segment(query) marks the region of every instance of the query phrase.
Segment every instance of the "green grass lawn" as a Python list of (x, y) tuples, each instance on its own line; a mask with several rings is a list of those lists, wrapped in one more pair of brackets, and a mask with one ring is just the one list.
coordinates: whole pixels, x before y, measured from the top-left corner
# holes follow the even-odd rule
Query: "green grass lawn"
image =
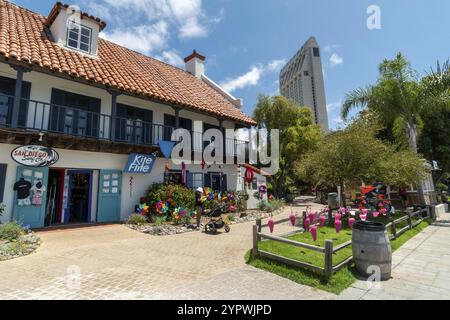
[[(343, 269), (334, 274), (329, 281), (321, 274), (305, 269), (292, 267), (283, 263), (260, 257), (254, 258), (249, 250), (245, 257), (247, 263), (253, 266), (273, 273), (299, 283), (337, 294), (341, 293), (345, 289), (349, 287), (357, 278), (356, 272), (353, 266)], [(320, 267), (324, 267), (324, 254), (274, 241), (261, 241), (259, 244), (259, 249), (304, 262), (306, 262)], [(313, 241), (310, 233), (297, 234), (289, 237), (289, 239), (324, 247), (326, 239), (333, 240), (334, 247), (351, 239), (351, 231), (347, 229), (342, 230), (338, 235), (333, 227), (318, 228), (318, 235), (316, 243)], [(391, 241), (392, 250), (394, 251), (401, 247), (404, 243), (426, 228), (431, 223), (428, 221), (424, 221), (413, 229), (406, 232), (397, 239)], [(333, 265), (335, 265), (352, 255), (352, 249), (351, 246), (336, 253), (333, 257)]]

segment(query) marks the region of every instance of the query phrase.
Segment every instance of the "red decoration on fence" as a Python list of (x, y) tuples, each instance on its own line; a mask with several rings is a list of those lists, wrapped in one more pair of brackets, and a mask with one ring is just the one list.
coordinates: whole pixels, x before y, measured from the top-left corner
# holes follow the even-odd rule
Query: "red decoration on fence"
[(296, 217), (293, 211), (292, 210), (291, 208), (290, 221), (293, 227), (294, 225), (295, 227)]
[(335, 228), (337, 233), (339, 233), (341, 231), (342, 225), (342, 221), (340, 220), (335, 220)]
[(353, 227), (353, 225), (356, 221), (355, 218), (349, 218), (348, 223), (350, 229), (354, 228)]
[(308, 231), (309, 233), (310, 229), (311, 222), (309, 218), (306, 218), (304, 222), (304, 226), (307, 233)]
[(319, 218), (319, 223), (320, 227), (324, 227), (325, 225), (325, 223), (326, 219), (324, 215), (321, 215)]

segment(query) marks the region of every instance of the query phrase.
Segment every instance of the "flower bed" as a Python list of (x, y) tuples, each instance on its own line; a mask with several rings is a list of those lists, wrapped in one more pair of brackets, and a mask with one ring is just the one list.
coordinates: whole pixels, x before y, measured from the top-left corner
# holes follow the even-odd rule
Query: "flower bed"
[(32, 253), (37, 249), (40, 244), (40, 240), (34, 233), (29, 230), (25, 230), (19, 225), (15, 223), (9, 223), (7, 224), (0, 225), (0, 261), (2, 261), (20, 257), (28, 255)]

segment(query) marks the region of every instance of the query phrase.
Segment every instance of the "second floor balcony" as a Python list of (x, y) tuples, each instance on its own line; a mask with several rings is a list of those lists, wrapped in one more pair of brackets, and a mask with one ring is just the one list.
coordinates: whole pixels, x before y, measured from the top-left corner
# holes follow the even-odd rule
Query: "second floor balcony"
[[(118, 117), (82, 109), (27, 99), (22, 99), (17, 103), (12, 96), (0, 94), (0, 128), (4, 128), (3, 135), (8, 134), (2, 140), (11, 143), (31, 143), (43, 135), (49, 144), (55, 147), (95, 151), (101, 151), (118, 153), (141, 152), (154, 152), (159, 150), (159, 140), (171, 140), (172, 133), (177, 128), (133, 118)], [(203, 133), (190, 130), (191, 136), (191, 148), (193, 152), (202, 152), (208, 145), (216, 143), (212, 141), (204, 141)], [(225, 139), (223, 147), (226, 151), (225, 156), (235, 155), (238, 148), (243, 145), (248, 146), (248, 142), (236, 139)], [(15, 116), (13, 112), (14, 108), (19, 108)]]

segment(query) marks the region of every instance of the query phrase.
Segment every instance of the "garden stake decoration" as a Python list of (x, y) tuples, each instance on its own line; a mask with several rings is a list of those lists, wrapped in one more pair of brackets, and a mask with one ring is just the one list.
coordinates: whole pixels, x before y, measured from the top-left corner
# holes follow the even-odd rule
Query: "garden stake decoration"
[(268, 222), (268, 226), (271, 234), (272, 232), (273, 234), (274, 228), (274, 221), (272, 216), (271, 216)]
[(311, 233), (313, 241), (317, 241), (317, 228), (318, 227), (314, 226), (312, 227), (311, 228)]
[(295, 225), (296, 219), (296, 217), (293, 211), (292, 212), (292, 207), (291, 209), (290, 220), (291, 224), (294, 228)]
[(319, 217), (319, 221), (320, 227), (324, 227), (325, 225), (325, 223), (326, 219), (324, 215), (322, 215)]
[(355, 218), (349, 218), (348, 223), (350, 229), (354, 228), (353, 227), (353, 225), (356, 221)]
[(311, 212), (308, 214), (308, 220), (309, 218), (311, 225), (315, 220), (315, 214)]
[(335, 220), (341, 220), (341, 216), (342, 218), (341, 213), (340, 215), (339, 213), (335, 215)]
[(336, 233), (339, 233), (341, 231), (342, 225), (342, 221), (340, 220), (335, 220), (335, 225)]
[(308, 232), (310, 231), (310, 226), (311, 222), (309, 218), (306, 218), (304, 222), (304, 226), (307, 233)]

